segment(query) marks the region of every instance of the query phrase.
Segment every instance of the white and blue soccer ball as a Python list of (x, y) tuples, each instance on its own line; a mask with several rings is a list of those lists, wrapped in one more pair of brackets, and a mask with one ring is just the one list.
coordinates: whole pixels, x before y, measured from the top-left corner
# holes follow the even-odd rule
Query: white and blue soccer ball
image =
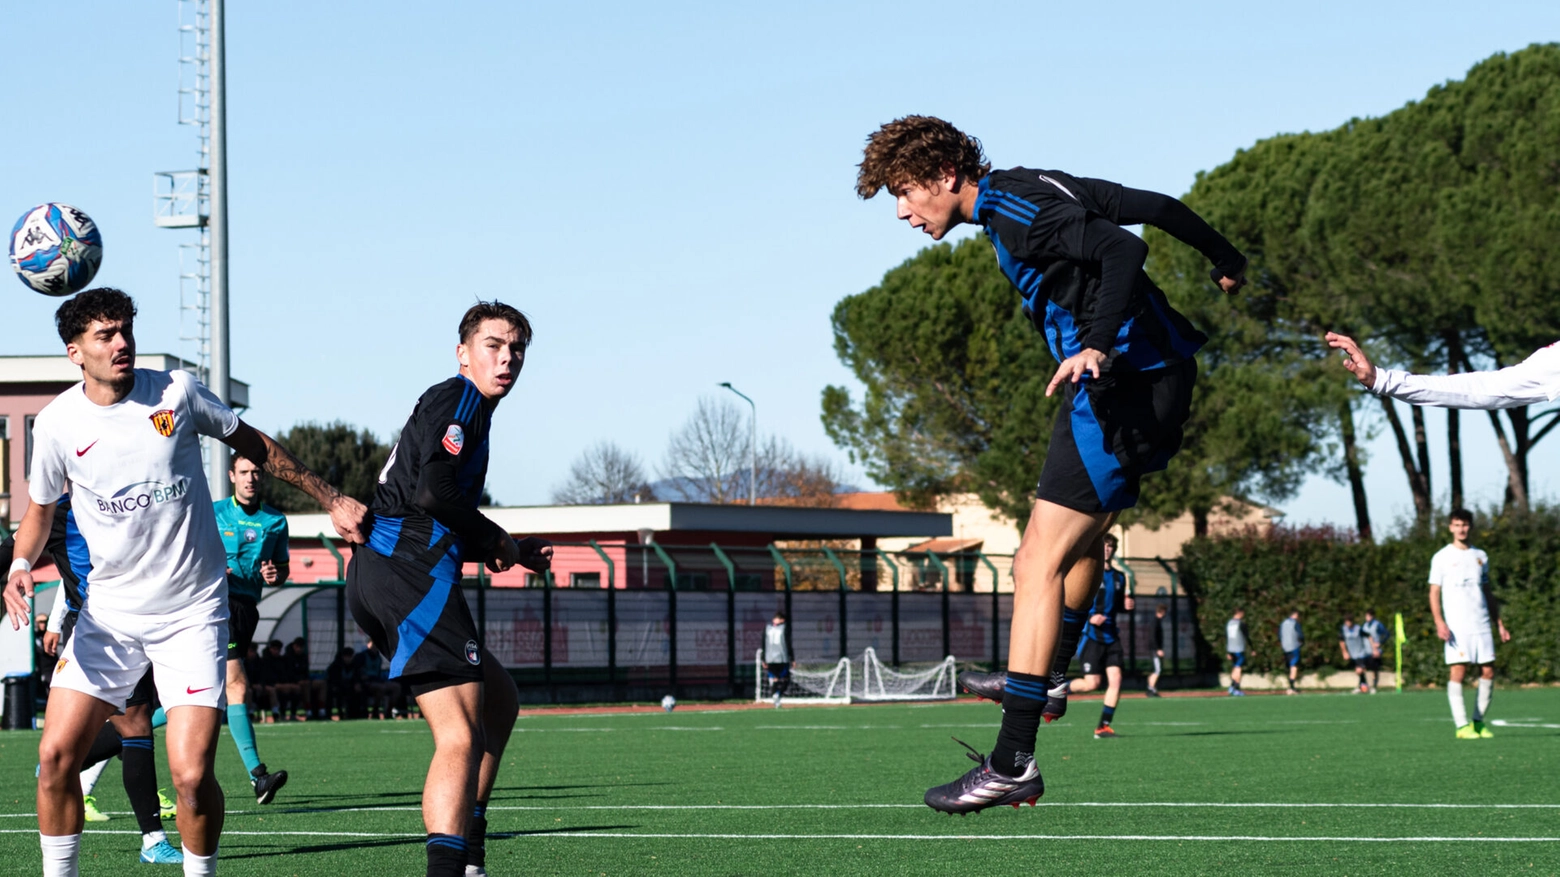
[(81, 291), (91, 282), (99, 267), (102, 257), (102, 239), (98, 227), (88, 215), (73, 206), (49, 202), (29, 210), (16, 223), (10, 236), (9, 255), (11, 264), (24, 284), (34, 291), (48, 296), (66, 296)]
[(664, 696), (661, 702), (661, 705), (664, 710), (669, 713), (673, 711), (677, 702), (675, 697), (669, 694)]

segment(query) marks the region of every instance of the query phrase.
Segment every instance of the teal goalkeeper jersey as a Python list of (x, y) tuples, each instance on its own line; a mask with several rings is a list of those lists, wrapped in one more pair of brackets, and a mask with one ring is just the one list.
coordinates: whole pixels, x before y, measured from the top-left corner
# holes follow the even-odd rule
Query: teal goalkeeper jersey
[(254, 600), (259, 600), (263, 581), (260, 574), (260, 564), (267, 560), (278, 565), (288, 562), (288, 526), (285, 516), (270, 506), (262, 504), (254, 513), (248, 512), (232, 498), (214, 502), (215, 514), (226, 552), (230, 594), (244, 596)]

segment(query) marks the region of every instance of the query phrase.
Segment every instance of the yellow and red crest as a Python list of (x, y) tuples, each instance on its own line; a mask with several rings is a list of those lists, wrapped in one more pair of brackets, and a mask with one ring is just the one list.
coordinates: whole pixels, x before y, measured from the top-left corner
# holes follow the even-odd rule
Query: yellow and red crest
[(67, 658), (61, 657), (56, 665), (55, 674), (62, 672), (69, 662)]
[(155, 412), (149, 418), (157, 432), (162, 436), (169, 437), (173, 435), (175, 422), (173, 409), (163, 409)]

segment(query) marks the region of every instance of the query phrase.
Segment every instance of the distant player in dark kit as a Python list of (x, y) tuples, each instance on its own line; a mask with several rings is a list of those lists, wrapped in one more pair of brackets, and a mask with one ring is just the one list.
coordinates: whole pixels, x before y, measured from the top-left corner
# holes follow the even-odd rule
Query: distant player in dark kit
[(1084, 692), (1096, 690), (1104, 679), (1107, 684), (1100, 721), (1094, 733), (1096, 739), (1113, 738), (1117, 736), (1111, 724), (1119, 702), (1122, 678), (1123, 654), (1116, 617), (1119, 611), (1132, 611), (1135, 607), (1134, 600), (1126, 591), (1127, 580), (1124, 574), (1112, 566), (1117, 540), (1112, 534), (1102, 536), (1104, 546), (1102, 581), (1084, 629), (1085, 642), (1082, 655), (1083, 679), (1071, 683), (1071, 691)]
[(1153, 653), (1152, 664), (1153, 669), (1147, 680), (1147, 696), (1152, 697), (1160, 697), (1158, 686), (1163, 670), (1163, 663), (1167, 639), (1166, 630), (1167, 606), (1161, 602), (1155, 609), (1155, 617), (1151, 629)]
[(1100, 180), (1026, 168), (992, 171), (979, 142), (941, 119), (912, 115), (886, 124), (869, 137), (857, 179), (857, 194), (868, 199), (886, 187), (895, 199), (898, 217), (939, 241), (960, 223), (980, 224), (994, 247), (999, 266), (1020, 293), (1023, 311), (1043, 334), (1059, 365), (1046, 390), (1064, 394), (1039, 481), (1033, 510), (1013, 565), (1015, 592), (1001, 729), (990, 755), (958, 781), (929, 790), (924, 801), (938, 811), (964, 813), (1037, 799), (1045, 788), (1034, 755), (1038, 727), (1049, 704), (1053, 717), (1064, 711), (1067, 667), (1101, 580), (1103, 537), (1121, 511), (1136, 505), (1142, 475), (1164, 469), (1181, 444), (1196, 374), (1194, 355), (1207, 339), (1173, 308), (1143, 270), (1148, 247), (1121, 226), (1149, 223), (1196, 247), (1213, 263), (1213, 280), (1227, 293), (1241, 286), (1246, 260), (1229, 242), (1177, 199)]
[(459, 374), (428, 389), (417, 402), (381, 475), (372, 507), (372, 528), (365, 548), (354, 552), (347, 573), (347, 598), (356, 622), (390, 657), (389, 676), (405, 682), (431, 728), (435, 749), (423, 791), (428, 876), (485, 875), (486, 806), (518, 711), (518, 693), (508, 673), (483, 647), (460, 586), (464, 561), (478, 561), (497, 573), (518, 564), (540, 573), (549, 567), (553, 549), (548, 541), (531, 536), (519, 541), (478, 511), (488, 466), (490, 418), (519, 376), (532, 335), (530, 323), (519, 310), (496, 301), (477, 303), (466, 312), (459, 325)]

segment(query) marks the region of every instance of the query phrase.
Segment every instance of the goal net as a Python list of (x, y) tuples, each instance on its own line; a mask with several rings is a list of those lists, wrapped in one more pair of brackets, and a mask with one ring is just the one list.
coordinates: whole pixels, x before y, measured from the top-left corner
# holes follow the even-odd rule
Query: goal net
[[(951, 655), (933, 666), (901, 672), (885, 665), (878, 659), (875, 649), (868, 647), (859, 659), (842, 658), (833, 665), (798, 666), (791, 669), (789, 681), (782, 693), (784, 702), (844, 704), (854, 702), (914, 701), (949, 700), (956, 698), (956, 661)], [(761, 650), (755, 654), (755, 701), (772, 700), (776, 688), (764, 671)]]

